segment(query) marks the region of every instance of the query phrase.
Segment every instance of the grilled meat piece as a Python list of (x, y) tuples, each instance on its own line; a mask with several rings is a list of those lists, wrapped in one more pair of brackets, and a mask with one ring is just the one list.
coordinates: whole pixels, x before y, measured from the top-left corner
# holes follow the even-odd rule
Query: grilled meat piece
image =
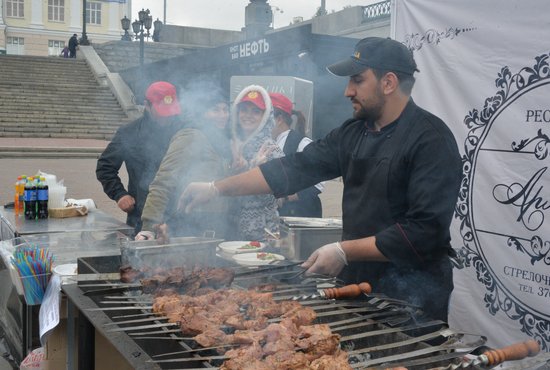
[(345, 351), (339, 350), (335, 356), (328, 355), (324, 355), (319, 358), (312, 361), (309, 365), (309, 369), (316, 370), (351, 370), (352, 368), (348, 362), (348, 356)]
[(330, 336), (318, 337), (313, 337), (296, 341), (296, 345), (301, 348), (306, 352), (306, 357), (311, 361), (320, 357), (327, 354), (332, 355), (336, 353), (339, 349), (340, 341), (340, 336), (337, 334), (331, 334)]
[(293, 340), (296, 334), (283, 325), (279, 324), (270, 324), (265, 330), (264, 342), (263, 349), (264, 355), (271, 355), (276, 354), (280, 352), (287, 351), (294, 351), (295, 349), (294, 341)]
[(190, 316), (184, 315), (180, 317), (180, 326), (181, 330), (184, 335), (189, 335), (194, 336), (202, 333), (208, 330), (217, 329), (221, 326), (221, 322), (218, 322), (209, 318), (205, 312), (198, 312)]
[(211, 288), (218, 289), (224, 287), (228, 287), (232, 284), (235, 274), (233, 270), (220, 268), (214, 268), (209, 270), (207, 276), (205, 277), (207, 281), (208, 286), (213, 287)]
[(133, 269), (131, 266), (125, 265), (127, 266), (121, 266), (119, 270), (120, 271), (121, 281), (125, 283), (132, 283), (137, 282), (142, 276), (143, 278), (143, 274), (141, 271)]
[(195, 336), (194, 339), (198, 344), (204, 347), (210, 347), (219, 346), (225, 344), (228, 336), (225, 332), (217, 328), (212, 328), (214, 329), (209, 329)]
[(308, 369), (309, 362), (306, 357), (303, 353), (292, 350), (286, 350), (271, 355), (266, 357), (263, 362), (267, 364), (272, 369), (281, 369), (279, 370), (288, 369)]
[(282, 318), (290, 318), (295, 325), (298, 326), (308, 325), (312, 323), (317, 317), (316, 312), (310, 307), (302, 307), (304, 306), (294, 309), (283, 314)]
[(247, 360), (254, 359), (260, 359), (263, 357), (263, 353), (261, 345), (257, 342), (253, 341), (252, 344), (239, 347), (239, 348), (229, 350), (225, 354), (228, 358), (233, 359), (249, 359)]

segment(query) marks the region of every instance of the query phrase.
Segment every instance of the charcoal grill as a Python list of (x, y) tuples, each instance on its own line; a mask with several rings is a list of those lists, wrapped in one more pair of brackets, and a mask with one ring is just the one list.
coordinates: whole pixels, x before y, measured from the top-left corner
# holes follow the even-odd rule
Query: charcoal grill
[[(383, 295), (343, 301), (327, 301), (311, 305), (319, 315), (316, 322), (333, 325), (332, 329), (345, 338), (349, 338), (340, 344), (350, 355), (350, 364), (355, 368), (383, 369), (403, 364), (410, 370), (440, 368), (459, 362), (464, 355), (480, 348), (484, 342), (484, 338), (476, 335), (466, 335), (450, 330), (443, 321), (431, 321), (415, 322), (415, 306), (397, 304)], [(79, 312), (78, 349), (78, 370), (94, 369), (94, 335), (102, 336), (113, 346), (133, 369), (183, 369), (216, 368), (223, 361), (204, 361), (199, 358), (195, 361), (177, 362), (152, 362), (159, 360), (212, 356), (220, 354), (213, 351), (178, 353), (195, 349), (197, 345), (192, 341), (169, 340), (176, 336), (166, 327), (157, 329), (166, 333), (137, 339), (126, 332), (110, 332), (105, 325), (122, 320), (120, 316), (142, 315), (150, 312), (143, 303), (127, 305), (128, 309), (112, 309), (113, 305), (103, 303), (111, 299), (126, 299), (130, 295), (138, 301), (145, 301), (148, 297), (140, 294), (139, 289), (116, 289), (100, 290), (83, 286), (88, 283), (83, 281), (80, 285), (67, 285), (63, 287), (71, 306), (76, 306)], [(282, 279), (295, 276), (295, 280), (285, 280), (286, 288), (280, 295), (292, 294), (298, 296), (310, 294), (316, 291), (310, 284), (315, 281), (298, 274), (302, 269), (295, 266), (272, 266), (260, 268), (256, 271), (237, 267), (237, 274), (245, 272), (236, 278), (232, 285), (233, 289), (246, 289), (251, 285), (280, 283)], [(118, 271), (120, 264), (120, 256), (78, 258), (79, 274), (98, 274)], [(226, 266), (227, 262), (217, 259), (217, 266)], [(488, 369), (471, 364), (468, 369)], [(440, 343), (445, 342), (449, 347), (443, 348)], [(97, 310), (108, 307), (112, 310)], [(360, 322), (367, 324), (359, 327)], [(314, 280), (320, 283), (328, 282)]]

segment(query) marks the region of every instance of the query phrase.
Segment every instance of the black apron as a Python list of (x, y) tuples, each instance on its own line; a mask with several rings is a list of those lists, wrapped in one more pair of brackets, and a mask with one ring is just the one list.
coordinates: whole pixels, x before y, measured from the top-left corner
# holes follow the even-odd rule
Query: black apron
[[(401, 116), (393, 132), (387, 134), (383, 146), (376, 157), (361, 156), (363, 140), (359, 140), (354, 150), (347, 170), (344, 175), (343, 214), (344, 221), (343, 240), (357, 239), (375, 235), (378, 232), (396, 224), (388, 200), (388, 182), (390, 165), (408, 134), (414, 125), (415, 108), (414, 104), (408, 104)], [(439, 256), (438, 258), (424, 262), (421, 266), (415, 265), (398, 266), (389, 262), (351, 262), (345, 267), (340, 276), (347, 283), (369, 282), (373, 288), (373, 292), (380, 292), (392, 297), (405, 300), (422, 306), (425, 313), (431, 317), (446, 321), (449, 295), (452, 290), (452, 268), (448, 256)]]

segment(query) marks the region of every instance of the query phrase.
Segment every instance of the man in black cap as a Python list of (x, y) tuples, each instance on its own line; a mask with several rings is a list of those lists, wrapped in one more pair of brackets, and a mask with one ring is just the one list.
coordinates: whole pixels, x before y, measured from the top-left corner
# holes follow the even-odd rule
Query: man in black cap
[(344, 186), (342, 203), (343, 217), (343, 230), (342, 241), (325, 245), (315, 251), (303, 265), (310, 272), (339, 276), (349, 283), (370, 282), (374, 290), (419, 305), (428, 317), (447, 321), (449, 295), (453, 289), (450, 238), (449, 230), (461, 179), (461, 161), (456, 142), (451, 132), (442, 120), (417, 106), (409, 96), (415, 81), (413, 74), (418, 69), (411, 53), (403, 44), (390, 39), (371, 37), (358, 41), (352, 56), (327, 68), (330, 72), (339, 76), (350, 76), (345, 94), (351, 101), (355, 115), (328, 134), (325, 138), (312, 143), (301, 152), (268, 162), (243, 174), (207, 184), (191, 184), (183, 195), (182, 206), (189, 209), (218, 195), (232, 196), (272, 192), (278, 198), (327, 180), (342, 176)]

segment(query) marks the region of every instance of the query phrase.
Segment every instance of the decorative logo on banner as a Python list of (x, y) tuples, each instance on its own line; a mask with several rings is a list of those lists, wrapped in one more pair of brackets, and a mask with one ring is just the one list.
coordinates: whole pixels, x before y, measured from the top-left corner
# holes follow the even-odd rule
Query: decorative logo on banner
[[(550, 75), (549, 54), (544, 54), (536, 57), (533, 66), (523, 68), (515, 75), (506, 67), (502, 68), (495, 82), (499, 89), (495, 95), (486, 99), (482, 110), (473, 109), (465, 118), (464, 122), (469, 131), (464, 144), (463, 168), (464, 174), (455, 216), (460, 220), (460, 231), (464, 245), (459, 251), (458, 269), (473, 266), (476, 270), (477, 278), (486, 288), (484, 303), (493, 316), (500, 310), (521, 325), (521, 330), (541, 343), (543, 350), (549, 351), (550, 341), (550, 117), (550, 99), (544, 98), (545, 107), (537, 107), (534, 101), (540, 102), (542, 97), (550, 97)], [(503, 254), (513, 254), (513, 258), (502, 258)]]
[(447, 39), (453, 39), (461, 33), (469, 32), (478, 29), (476, 28), (467, 28), (449, 27), (443, 31), (439, 31), (434, 29), (430, 29), (421, 34), (422, 33), (415, 33), (406, 35), (403, 44), (408, 47), (412, 51), (419, 50), (423, 47), (424, 43), (429, 44), (439, 44), (442, 40)]

